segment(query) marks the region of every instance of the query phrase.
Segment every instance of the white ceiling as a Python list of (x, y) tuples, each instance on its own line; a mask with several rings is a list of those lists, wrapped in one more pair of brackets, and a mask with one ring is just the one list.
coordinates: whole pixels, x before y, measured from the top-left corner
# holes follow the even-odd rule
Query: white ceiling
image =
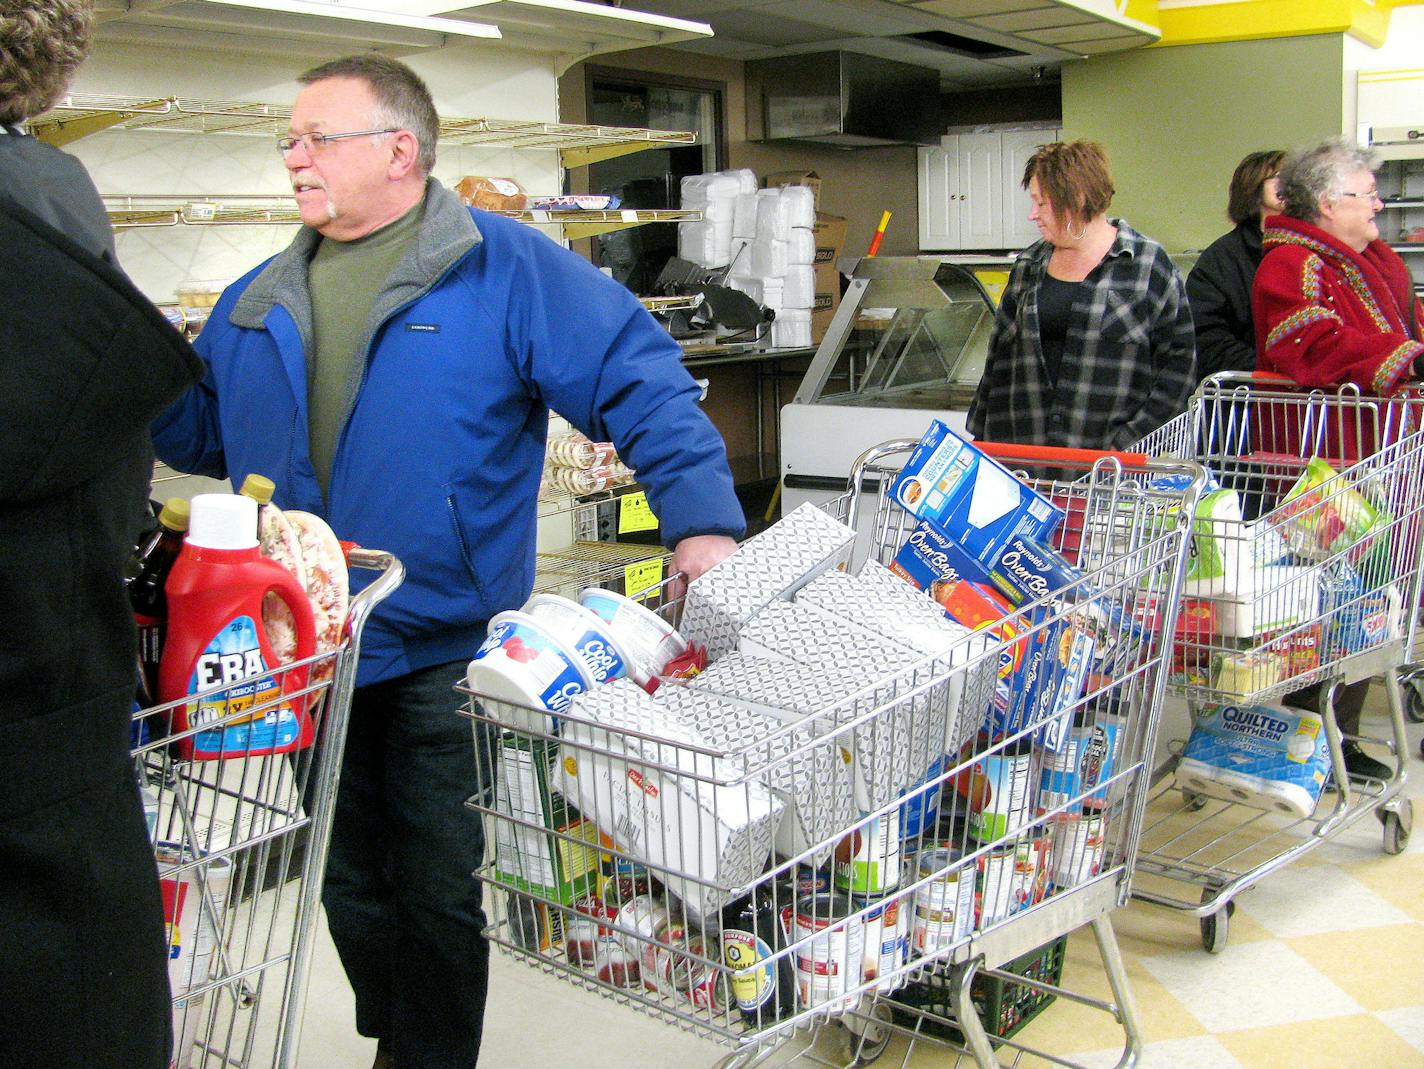
[[(859, 52), (937, 69), (946, 92), (1026, 83), (1043, 74), (1053, 77), (1063, 62), (1094, 54), (1144, 46), (1157, 39), (1152, 28), (1109, 13), (1116, 5), (1100, 0), (836, 0), (627, 0), (627, 5), (650, 12), (706, 22), (714, 29), (714, 37), (681, 42), (671, 47), (722, 57), (747, 60), (835, 49)], [(1021, 54), (980, 55), (908, 37), (929, 32), (956, 35)]]

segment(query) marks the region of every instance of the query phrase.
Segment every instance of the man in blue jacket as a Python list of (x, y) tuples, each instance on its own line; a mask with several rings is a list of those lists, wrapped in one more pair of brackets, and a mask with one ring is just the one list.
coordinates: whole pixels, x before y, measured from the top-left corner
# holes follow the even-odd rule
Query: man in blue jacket
[(730, 553), (744, 528), (720, 437), (698, 407), (698, 388), (681, 365), (678, 349), (628, 292), (573, 254), (519, 223), (471, 209), (431, 178), (438, 122), (428, 90), (410, 68), (374, 53), (328, 63), (301, 76), (288, 136), (279, 141), (304, 226), (287, 249), (227, 288), (196, 344), (208, 367), (204, 380), (153, 425), (157, 453), (176, 469), (240, 481), (253, 471), (275, 480), (279, 505), (323, 514), (340, 537), (394, 552), (407, 566), (407, 583), (379, 608), (365, 630), (324, 893), (331, 932), (356, 995), (357, 1030), (379, 1040), (376, 1067), (469, 1069), (477, 1060), (489, 962), (476, 880), (484, 845), (478, 820), (462, 803), (477, 790), (469, 731), (451, 690), (495, 612), (520, 606), (532, 590), (535, 552), (535, 511), (549, 407), (596, 440), (612, 440), (645, 486), (679, 570), (694, 578)]

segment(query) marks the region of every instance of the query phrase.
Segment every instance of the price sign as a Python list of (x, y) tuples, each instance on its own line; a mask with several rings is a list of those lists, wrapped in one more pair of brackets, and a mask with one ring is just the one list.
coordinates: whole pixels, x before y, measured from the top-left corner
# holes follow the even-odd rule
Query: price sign
[[(651, 558), (625, 567), (625, 593), (630, 597), (660, 582), (663, 577), (663, 562), (661, 558)], [(641, 600), (647, 600), (652, 597), (651, 593)]]
[(619, 498), (619, 512), (618, 533), (623, 534), (651, 530), (655, 530), (658, 526), (657, 518), (650, 508), (645, 492), (639, 491)]

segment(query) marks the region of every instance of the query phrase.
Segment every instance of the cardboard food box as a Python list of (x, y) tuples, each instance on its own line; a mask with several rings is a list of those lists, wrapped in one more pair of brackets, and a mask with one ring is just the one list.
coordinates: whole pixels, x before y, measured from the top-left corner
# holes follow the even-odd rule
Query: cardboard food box
[(758, 535), (744, 542), (736, 552), (689, 584), (679, 629), (684, 638), (704, 647), (713, 662), (736, 645), (741, 627), (768, 603), (789, 598), (801, 585), (844, 560), (855, 538), (855, 531), (810, 504), (804, 504)]
[(782, 186), (806, 186), (812, 189), (815, 208), (819, 214), (820, 204), (821, 180), (815, 171), (799, 171), (789, 170), (770, 173), (763, 178), (763, 188), (771, 189)]
[[(838, 833), (856, 822), (857, 816), (850, 773), (850, 754), (832, 742), (817, 743), (813, 725), (789, 728), (783, 720), (758, 710), (741, 701), (704, 688), (689, 686), (661, 686), (655, 698), (666, 703), (682, 718), (692, 724), (714, 748), (742, 750), (753, 767), (765, 766), (768, 784), (786, 807), (775, 833), (775, 850), (784, 857), (796, 857), (826, 841), (812, 858), (819, 864), (828, 859)], [(735, 652), (710, 668), (724, 676), (742, 659)]]
[[(544, 898), (567, 904), (597, 889), (597, 830), (551, 785), (551, 767), (557, 751), (555, 745), (506, 732), (501, 742), (501, 755), (495, 809), (510, 820), (495, 820), (495, 874), (503, 881)], [(515, 821), (531, 823), (591, 844), (585, 848), (548, 833), (538, 832)]]
[(815, 231), (815, 283), (813, 300), (811, 337), (813, 343), (818, 343), (824, 336), (840, 302), (841, 290), (840, 276), (835, 264), (842, 251), (847, 233), (847, 219), (817, 211)]
[(956, 541), (969, 557), (986, 565), (995, 562), (1014, 534), (1045, 544), (1064, 516), (1047, 498), (1016, 478), (1009, 470), (935, 419), (892, 486), (891, 498), (915, 517), (930, 521)]
[(631, 680), (619, 679), (577, 697), (562, 727), (559, 767), (563, 789), (621, 850), (649, 865), (696, 919), (710, 918), (758, 875), (771, 851), (775, 829), (784, 807), (759, 778), (745, 776), (745, 762), (707, 752), (714, 748), (665, 703), (656, 701)]

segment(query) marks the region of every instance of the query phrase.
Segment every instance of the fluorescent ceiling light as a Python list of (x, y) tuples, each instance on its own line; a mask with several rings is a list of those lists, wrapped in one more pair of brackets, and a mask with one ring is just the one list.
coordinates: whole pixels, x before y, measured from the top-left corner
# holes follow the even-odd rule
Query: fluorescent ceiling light
[(455, 19), (419, 16), (319, 0), (203, 0), (209, 3), (268, 11), (315, 16), (380, 25), (396, 26), (439, 33), (498, 40), (502, 35), (497, 26)]
[[(623, 7), (611, 7), (580, 0), (512, 0), (516, 5), (637, 24), (709, 37), (713, 35), (711, 27), (705, 23), (656, 14)], [(502, 7), (506, 0), (416, 0), (422, 9), (431, 12), (472, 9), (488, 6)], [(498, 11), (490, 12), (497, 17)]]

